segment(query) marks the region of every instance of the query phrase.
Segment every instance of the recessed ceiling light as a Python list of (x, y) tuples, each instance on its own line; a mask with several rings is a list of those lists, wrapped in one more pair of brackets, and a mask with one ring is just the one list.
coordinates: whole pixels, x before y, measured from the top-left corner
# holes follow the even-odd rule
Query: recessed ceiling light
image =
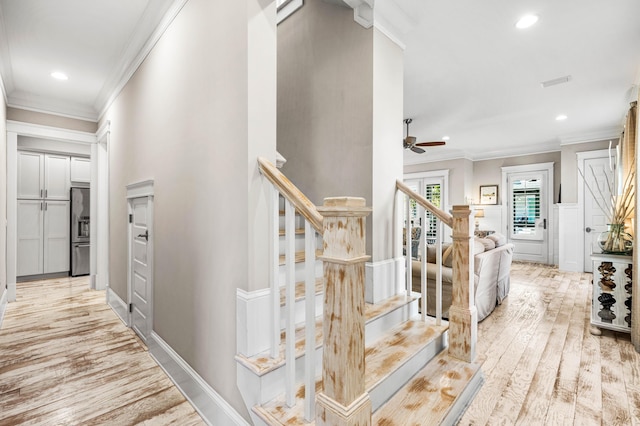
[(449, 136), (443, 136), (442, 139), (443, 141), (447, 141), (451, 139), (450, 138)]
[(52, 78), (59, 80), (64, 81), (68, 80), (68, 76), (64, 73), (59, 71), (55, 71), (50, 74)]
[(568, 118), (567, 115), (561, 114), (556, 117), (556, 121), (563, 121), (567, 119)]
[(528, 28), (532, 26), (537, 22), (539, 18), (537, 15), (529, 14), (530, 15), (525, 15), (518, 20), (515, 26), (519, 29), (524, 29)]

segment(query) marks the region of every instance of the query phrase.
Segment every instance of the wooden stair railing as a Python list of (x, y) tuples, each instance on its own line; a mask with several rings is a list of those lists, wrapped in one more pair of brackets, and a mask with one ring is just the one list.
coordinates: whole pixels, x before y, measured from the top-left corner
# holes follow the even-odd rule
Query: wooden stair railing
[(305, 420), (312, 421), (315, 417), (315, 324), (316, 320), (315, 303), (315, 293), (316, 233), (323, 235), (323, 219), (313, 203), (283, 174), (268, 160), (260, 157), (258, 160), (260, 172), (272, 183), (270, 217), (271, 228), (270, 283), (272, 314), (271, 357), (279, 357), (280, 339), (280, 288), (278, 276), (280, 262), (279, 255), (279, 218), (280, 214), (279, 195), (285, 198), (285, 267), (286, 275), (285, 282), (285, 362), (286, 402), (291, 408), (295, 403), (295, 303), (295, 216), (296, 210), (305, 220), (305, 364), (304, 368), (305, 400)]
[[(406, 244), (407, 292), (412, 291), (412, 282), (410, 200), (414, 201), (423, 208), (421, 240), (420, 245), (422, 249), (421, 272), (422, 314), (424, 319), (427, 304), (426, 297), (426, 233), (424, 228), (426, 224), (426, 210), (430, 212), (437, 218), (436, 261), (437, 266), (436, 303), (436, 321), (440, 322), (442, 306), (441, 296), (442, 292), (441, 273), (442, 264), (441, 255), (441, 223), (445, 224), (452, 229), (453, 246), (452, 251), (452, 272), (453, 276), (452, 303), (449, 309), (449, 354), (458, 359), (471, 363), (476, 357), (477, 329), (477, 316), (474, 299), (474, 263), (472, 239), (473, 234), (470, 207), (465, 205), (459, 206), (453, 206), (452, 214), (448, 214), (434, 205), (430, 201), (413, 191), (399, 179), (396, 183), (397, 190), (406, 195)], [(398, 231), (402, 233), (402, 221), (398, 220)]]

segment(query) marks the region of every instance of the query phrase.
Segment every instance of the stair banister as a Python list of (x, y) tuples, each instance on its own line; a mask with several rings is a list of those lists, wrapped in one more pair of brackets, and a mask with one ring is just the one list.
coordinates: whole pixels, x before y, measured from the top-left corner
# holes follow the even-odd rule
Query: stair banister
[(305, 295), (313, 295), (305, 298), (305, 371), (304, 375), (305, 393), (305, 419), (310, 422), (315, 416), (315, 300), (315, 265), (316, 255), (315, 244), (316, 232), (322, 235), (323, 227), (323, 219), (313, 203), (283, 174), (267, 159), (260, 157), (258, 160), (260, 172), (272, 183), (271, 200), (271, 216), (270, 220), (272, 240), (271, 253), (270, 282), (272, 313), (271, 358), (277, 358), (280, 354), (280, 288), (278, 280), (279, 256), (278, 242), (279, 228), (279, 198), (281, 194), (285, 200), (285, 313), (285, 372), (286, 402), (288, 406), (293, 406), (295, 402), (294, 388), (295, 384), (295, 266), (295, 212), (301, 213), (305, 220)]
[[(413, 191), (405, 184), (398, 180), (396, 186), (398, 190), (414, 200), (421, 206), (429, 211), (437, 218), (452, 229), (453, 233), (452, 264), (453, 281), (452, 286), (452, 304), (449, 310), (449, 354), (463, 361), (471, 362), (475, 359), (476, 353), (477, 331), (477, 314), (474, 299), (474, 263), (472, 237), (473, 233), (470, 217), (471, 213), (469, 206), (453, 206), (452, 214), (447, 213), (438, 208), (422, 196)], [(410, 222), (407, 218), (407, 269), (411, 269), (410, 250)], [(437, 296), (436, 306), (441, 305), (438, 295), (441, 294), (441, 284), (436, 287)], [(441, 249), (440, 246), (437, 250), (437, 264), (441, 266)], [(422, 276), (426, 276), (426, 267), (422, 266)], [(406, 276), (410, 286), (410, 272)], [(423, 247), (423, 251), (426, 258), (426, 247)], [(441, 231), (436, 234), (441, 235)]]

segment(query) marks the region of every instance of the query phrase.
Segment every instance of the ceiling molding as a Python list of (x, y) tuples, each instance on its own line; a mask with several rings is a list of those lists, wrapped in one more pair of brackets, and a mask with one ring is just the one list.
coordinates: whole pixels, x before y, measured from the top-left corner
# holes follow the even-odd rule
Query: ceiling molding
[(62, 101), (55, 99), (42, 97), (38, 96), (14, 91), (12, 94), (7, 96), (7, 106), (14, 108), (26, 110), (88, 121), (97, 122), (97, 113), (93, 108), (87, 105), (83, 104)]
[(354, 13), (354, 21), (367, 29), (372, 27), (374, 23), (374, 0), (323, 0), (324, 2), (341, 6), (347, 6), (353, 9)]
[[(128, 56), (121, 62), (121, 66), (115, 75), (115, 78), (110, 79), (110, 83), (106, 83), (94, 105), (96, 109), (100, 113), (96, 117), (98, 121), (102, 118), (108, 109), (118, 96), (133, 75), (151, 51), (178, 14), (189, 0), (174, 0), (151, 35), (146, 41), (140, 50), (132, 51), (134, 43), (130, 43), (127, 49)], [(140, 37), (139, 31), (135, 36)]]
[(582, 133), (570, 135), (565, 136), (560, 138), (560, 146), (584, 143), (589, 142), (600, 141), (610, 139), (618, 139), (622, 132), (622, 126), (618, 127), (613, 127), (592, 132)]
[(8, 99), (6, 93), (5, 85), (1, 73), (0, 74), (0, 90), (2, 93), (5, 104), (6, 105), (8, 105)]
[(287, 0), (277, 8), (276, 18), (277, 24), (279, 24), (303, 6), (303, 0)]
[(96, 135), (97, 134), (74, 130), (64, 129), (48, 126), (29, 123), (25, 123), (11, 120), (7, 120), (6, 124), (7, 132), (12, 132), (19, 135), (58, 140), (87, 143), (97, 143)]
[(403, 9), (395, 0), (377, 0), (375, 4), (374, 13), (374, 26), (377, 28), (393, 41), (404, 51), (406, 47), (406, 35), (418, 26), (418, 21), (413, 18), (412, 14)]

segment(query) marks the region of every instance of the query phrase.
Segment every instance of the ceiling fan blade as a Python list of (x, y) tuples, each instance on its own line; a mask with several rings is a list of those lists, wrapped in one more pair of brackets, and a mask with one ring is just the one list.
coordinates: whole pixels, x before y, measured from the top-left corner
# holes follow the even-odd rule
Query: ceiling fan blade
[(411, 146), (410, 149), (415, 152), (418, 153), (424, 153), (427, 152), (423, 149), (415, 146)]
[(428, 147), (437, 146), (441, 146), (446, 144), (446, 142), (442, 141), (433, 141), (431, 142), (426, 142), (416, 143), (415, 146), (424, 146)]

